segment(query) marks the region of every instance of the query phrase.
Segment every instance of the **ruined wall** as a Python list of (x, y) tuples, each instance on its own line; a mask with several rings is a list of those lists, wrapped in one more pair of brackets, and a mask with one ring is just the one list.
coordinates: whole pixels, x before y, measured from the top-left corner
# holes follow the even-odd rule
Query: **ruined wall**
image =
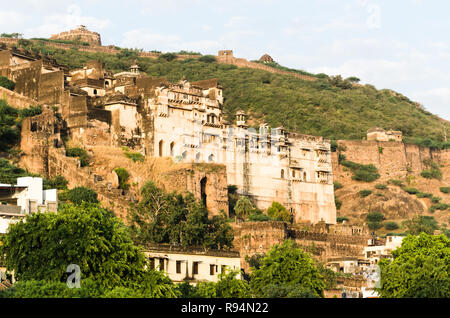
[(217, 63), (230, 64), (234, 65), (238, 67), (244, 67), (266, 71), (272, 73), (293, 76), (305, 80), (312, 81), (316, 81), (317, 79), (313, 77), (296, 73), (281, 70), (259, 63), (254, 62), (250, 62), (243, 58), (235, 58), (232, 54), (232, 50), (227, 52), (231, 52), (231, 54), (221, 55), (221, 52), (218, 53), (220, 54), (216, 57)]
[(0, 87), (0, 98), (6, 100), (6, 101), (10, 106), (21, 109), (24, 108), (28, 108), (28, 107), (37, 105), (38, 103), (37, 101), (27, 97), (23, 96), (22, 95), (15, 92), (2, 87)]
[(42, 73), (39, 85), (39, 102), (42, 103), (51, 105), (60, 104), (62, 101), (64, 90), (64, 71), (57, 71), (55, 72)]
[(29, 63), (23, 64), (17, 66), (11, 67), (11, 74), (10, 78), (15, 82), (15, 91), (18, 93), (30, 98), (37, 100), (39, 99), (39, 89), (41, 77), (42, 60), (37, 60)]
[[(193, 193), (196, 198), (201, 200), (205, 199), (207, 208), (211, 215), (218, 215), (222, 209), (228, 216), (228, 184), (225, 166), (213, 164), (209, 165), (201, 164), (192, 164), (190, 168), (184, 168), (166, 173), (161, 176), (164, 181), (164, 189), (170, 192), (175, 191), (180, 192), (181, 189)], [(202, 192), (202, 179), (204, 187)]]
[(439, 155), (440, 151), (414, 145), (397, 142), (365, 141), (355, 141), (341, 140), (337, 143), (343, 146), (345, 150), (341, 150), (333, 154), (333, 171), (335, 175), (342, 172), (343, 166), (337, 164), (338, 155), (341, 154), (345, 156), (346, 160), (362, 164), (372, 164), (377, 167), (381, 176), (381, 179), (386, 178), (388, 179), (400, 177), (405, 177), (408, 173), (419, 174), (425, 169), (423, 162), (426, 159), (432, 159), (439, 162)]
[(235, 234), (235, 238), (233, 244), (235, 249), (239, 250), (241, 258), (241, 267), (247, 272), (249, 272), (249, 265), (245, 260), (246, 256), (250, 257), (257, 254), (267, 253), (275, 244), (281, 244), (284, 240), (288, 238), (288, 231), (287, 224), (283, 222), (245, 222), (233, 227)]
[(59, 144), (58, 121), (51, 109), (44, 107), (42, 114), (32, 117), (27, 117), (23, 119), (21, 133), (21, 148), (22, 152), (21, 157), (21, 166), (34, 173), (37, 173), (45, 176), (48, 175), (48, 151), (49, 147)]
[(69, 182), (69, 187), (84, 186), (91, 188), (98, 193), (98, 200), (102, 202), (102, 205), (114, 211), (115, 215), (126, 221), (128, 212), (129, 204), (134, 201), (134, 199), (131, 194), (124, 194), (122, 190), (118, 189), (114, 189), (110, 183), (104, 181), (96, 175), (91, 172), (89, 168), (80, 168), (80, 164), (78, 158), (65, 157), (65, 150), (61, 148), (50, 148), (48, 152), (48, 170), (50, 178), (60, 175), (64, 176)]
[(67, 96), (64, 98), (68, 99), (67, 107), (63, 113), (64, 118), (66, 119), (68, 128), (85, 128), (87, 125), (87, 96)]
[(234, 247), (240, 251), (241, 259), (241, 265), (247, 272), (249, 267), (245, 259), (247, 255), (250, 257), (256, 254), (266, 253), (271, 249), (273, 245), (282, 243), (285, 239), (292, 239), (301, 247), (306, 251), (312, 253), (314, 257), (323, 262), (326, 262), (337, 257), (362, 257), (364, 248), (367, 244), (369, 238), (368, 234), (354, 235), (332, 234), (325, 228), (318, 226), (305, 230), (301, 230), (291, 227), (286, 223), (282, 222), (245, 222), (234, 226), (235, 234)]

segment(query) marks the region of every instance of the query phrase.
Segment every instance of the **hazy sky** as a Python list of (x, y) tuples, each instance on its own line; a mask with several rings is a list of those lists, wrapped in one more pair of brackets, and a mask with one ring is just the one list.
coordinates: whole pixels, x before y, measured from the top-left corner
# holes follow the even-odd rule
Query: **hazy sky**
[(113, 44), (124, 47), (164, 51), (192, 50), (207, 54), (216, 54), (219, 49), (233, 49), (236, 56), (253, 60), (268, 52), (281, 65), (316, 73), (323, 72), (330, 75), (357, 76), (365, 83), (373, 84), (378, 88), (389, 88), (401, 93), (422, 104), (430, 111), (450, 121), (450, 18), (450, 2), (445, 0), (397, 0), (393, 1), (361, 0), (228, 0), (224, 1), (206, 0), (108, 0), (67, 1), (63, 0), (0, 0), (2, 4), (0, 11), (0, 33), (20, 32), (26, 37), (46, 37), (84, 23), (90, 30), (101, 33), (103, 45)]

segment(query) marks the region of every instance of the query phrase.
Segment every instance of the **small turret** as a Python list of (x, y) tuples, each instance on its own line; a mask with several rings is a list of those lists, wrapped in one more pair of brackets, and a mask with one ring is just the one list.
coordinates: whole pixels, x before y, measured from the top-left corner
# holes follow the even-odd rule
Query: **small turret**
[(236, 123), (237, 127), (239, 127), (243, 128), (247, 127), (246, 122), (246, 117), (247, 117), (246, 113), (242, 110), (238, 110), (236, 113)]
[(132, 66), (131, 64), (130, 71), (131, 73), (140, 74), (140, 68), (137, 63), (137, 60), (135, 60), (133, 64)]

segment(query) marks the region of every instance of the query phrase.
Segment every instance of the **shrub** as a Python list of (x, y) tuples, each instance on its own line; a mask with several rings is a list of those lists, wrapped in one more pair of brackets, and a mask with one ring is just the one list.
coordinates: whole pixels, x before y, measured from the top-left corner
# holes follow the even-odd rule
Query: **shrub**
[(363, 198), (368, 196), (372, 194), (372, 191), (370, 190), (361, 190), (359, 193), (359, 195)]
[(342, 201), (340, 201), (335, 195), (335, 205), (337, 210), (340, 210), (342, 206)]
[(283, 221), (286, 222), (290, 222), (292, 221), (292, 217), (287, 209), (281, 204), (277, 202), (273, 202), (271, 206), (268, 208), (267, 213), (273, 220)]
[(450, 193), (450, 187), (441, 187), (440, 190), (441, 192), (446, 194)]
[(127, 182), (128, 182), (130, 175), (128, 171), (124, 168), (116, 168), (114, 170), (118, 176), (119, 182), (119, 189), (128, 190), (130, 186)]
[(442, 173), (438, 164), (434, 162), (430, 159), (426, 159), (422, 162), (430, 169), (423, 170), (421, 173), (421, 176), (425, 178), (432, 179), (436, 179), (441, 180), (442, 178)]
[(369, 222), (380, 222), (384, 220), (384, 215), (382, 213), (378, 212), (372, 212), (368, 214), (367, 217), (366, 217)]
[(169, 62), (170, 62), (177, 59), (177, 55), (173, 53), (167, 53), (159, 55), (158, 60), (165, 60)]
[(380, 176), (378, 173), (378, 169), (373, 165), (372, 164), (366, 165), (356, 163), (349, 161), (342, 161), (342, 165), (350, 169), (353, 173), (352, 179), (357, 181), (372, 182), (378, 179)]
[(383, 226), (381, 222), (368, 222), (368, 226), (370, 230), (377, 230), (382, 228)]
[(347, 221), (348, 223), (349, 219), (348, 217), (337, 217), (337, 222), (340, 223), (344, 223), (342, 222)]
[(404, 191), (410, 194), (416, 194), (420, 192), (418, 189), (414, 188), (405, 188)]
[(381, 190), (387, 189), (387, 185), (385, 184), (376, 184), (375, 187), (376, 189)]
[(77, 205), (81, 205), (83, 201), (84, 202), (93, 203), (98, 203), (97, 197), (97, 193), (91, 189), (86, 187), (77, 187), (59, 194), (59, 200), (64, 201), (69, 201)]
[(450, 208), (450, 204), (440, 203), (436, 204), (435, 204), (430, 207), (429, 211), (433, 213), (437, 210), (446, 210)]
[(272, 219), (271, 217), (265, 214), (261, 213), (253, 213), (255, 214), (248, 215), (246, 219), (247, 221), (252, 222), (260, 222), (271, 221)]
[(66, 150), (66, 156), (71, 157), (77, 157), (79, 158), (81, 167), (84, 167), (88, 165), (89, 163), (89, 157), (86, 151), (86, 150), (83, 149), (79, 147), (75, 147), (71, 148), (72, 147), (67, 147)]
[(138, 152), (127, 152), (129, 151), (125, 152), (125, 156), (130, 159), (134, 162), (142, 162), (145, 160), (145, 156)]
[(403, 181), (401, 180), (396, 179), (392, 179), (388, 181), (390, 182), (388, 183), (390, 183), (397, 186), (401, 187), (405, 186), (403, 184)]
[(0, 76), (0, 86), (5, 88), (9, 90), (14, 90), (15, 86), (15, 83), (7, 78), (8, 77)]
[(419, 192), (415, 195), (419, 198), (432, 198), (433, 196), (432, 194), (428, 193)]
[(334, 190), (337, 190), (342, 188), (343, 186), (340, 182), (336, 181), (334, 183)]
[(201, 57), (197, 60), (204, 63), (211, 63), (216, 62), (216, 60), (215, 56), (211, 55), (205, 55)]
[(43, 111), (41, 106), (30, 106), (32, 107), (22, 109), (19, 111), (19, 115), (22, 117), (32, 117), (41, 114), (42, 112)]
[(433, 203), (439, 203), (442, 199), (443, 198), (433, 196), (434, 197), (431, 197), (432, 204)]
[(399, 228), (399, 226), (396, 222), (390, 221), (391, 222), (386, 222), (384, 225), (384, 227), (388, 230), (395, 230)]
[(43, 185), (44, 189), (51, 189), (66, 190), (67, 188), (68, 182), (63, 176), (59, 175), (51, 179), (44, 179), (43, 181)]
[(439, 170), (424, 170), (421, 172), (421, 176), (424, 178), (431, 179), (436, 179), (441, 180), (442, 178), (442, 172)]

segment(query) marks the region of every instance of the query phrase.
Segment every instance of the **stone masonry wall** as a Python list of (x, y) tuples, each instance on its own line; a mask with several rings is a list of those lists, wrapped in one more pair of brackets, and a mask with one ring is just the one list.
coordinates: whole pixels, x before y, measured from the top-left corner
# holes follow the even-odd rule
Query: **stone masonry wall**
[(285, 239), (293, 239), (301, 247), (306, 251), (312, 253), (314, 257), (323, 262), (338, 257), (362, 257), (364, 248), (367, 244), (369, 237), (368, 235), (345, 235), (329, 234), (318, 229), (306, 230), (300, 230), (292, 228), (283, 222), (245, 222), (240, 224), (234, 225), (235, 236), (234, 247), (240, 251), (241, 259), (241, 265), (248, 273), (249, 265), (245, 260), (246, 256), (250, 257), (256, 254), (266, 253), (271, 249), (273, 245), (282, 243)]
[(342, 172), (343, 166), (338, 165), (338, 157), (340, 153), (345, 156), (346, 160), (362, 164), (372, 164), (376, 166), (382, 178), (393, 179), (397, 177), (405, 177), (408, 173), (412, 173), (416, 175), (420, 174), (425, 168), (423, 161), (426, 159), (432, 159), (437, 162), (440, 162), (440, 151), (414, 145), (397, 142), (363, 141), (357, 141), (339, 140), (338, 144), (344, 146), (345, 151), (341, 150), (333, 154), (332, 158), (333, 170), (333, 174), (337, 175)]
[(19, 109), (28, 108), (28, 107), (37, 105), (38, 103), (36, 100), (26, 97), (20, 94), (2, 87), (0, 87), (0, 98), (6, 100), (7, 103), (11, 106)]

